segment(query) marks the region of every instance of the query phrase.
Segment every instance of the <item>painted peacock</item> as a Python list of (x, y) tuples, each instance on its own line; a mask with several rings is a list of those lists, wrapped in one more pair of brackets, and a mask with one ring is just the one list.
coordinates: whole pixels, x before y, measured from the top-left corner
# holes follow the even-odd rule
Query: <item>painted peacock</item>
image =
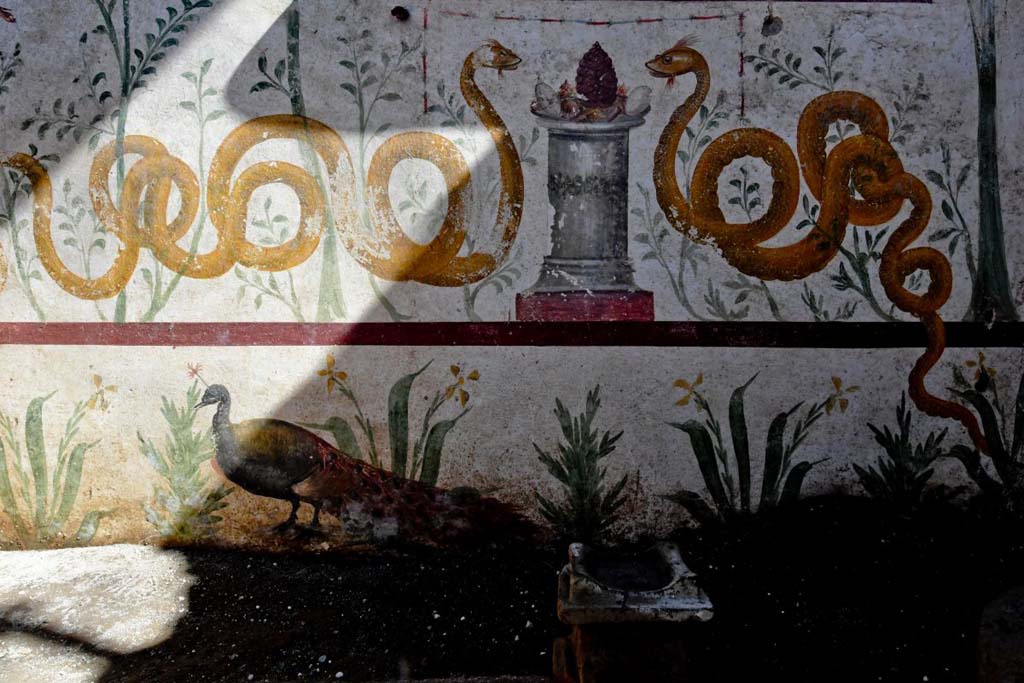
[(216, 449), (215, 466), (224, 477), (252, 494), (288, 501), (292, 506), (287, 519), (275, 529), (283, 531), (295, 526), (300, 505), (305, 502), (313, 507), (312, 528), (318, 527), (321, 510), (336, 516), (345, 523), (361, 522), (379, 533), (441, 545), (462, 545), (498, 540), (532, 540), (538, 528), (511, 507), (497, 500), (466, 489), (446, 490), (401, 477), (353, 458), (306, 429), (285, 421), (273, 419), (254, 419), (235, 424), (230, 421), (231, 397), (224, 385), (210, 385), (205, 392), (198, 406), (217, 405), (212, 424)]

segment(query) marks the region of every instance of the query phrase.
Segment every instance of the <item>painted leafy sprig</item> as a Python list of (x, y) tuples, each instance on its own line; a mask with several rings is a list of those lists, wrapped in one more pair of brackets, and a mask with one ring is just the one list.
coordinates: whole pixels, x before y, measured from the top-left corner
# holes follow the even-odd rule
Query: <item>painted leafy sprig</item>
[(22, 66), (23, 62), (21, 58), (21, 47), (20, 43), (15, 43), (14, 48), (10, 52), (0, 51), (0, 95), (7, 94), (10, 90), (9, 82), (16, 76), (16, 70)]
[[(254, 293), (253, 304), (258, 311), (266, 299), (276, 300), (288, 308), (297, 322), (306, 322), (299, 299), (293, 274), (289, 269), (280, 280), (273, 272), (266, 273), (266, 279), (258, 270), (248, 270), (236, 265), (232, 272), (241, 283), (237, 295), (237, 301), (241, 303), (249, 292)], [(287, 216), (280, 214), (272, 214), (272, 198), (267, 196), (262, 206), (263, 215), (254, 219), (252, 224), (258, 235), (257, 242), (262, 245), (275, 246), (282, 244), (288, 239), (290, 222)]]
[(874, 464), (863, 467), (853, 462), (852, 466), (864, 488), (870, 496), (903, 507), (912, 507), (920, 503), (929, 480), (934, 472), (932, 465), (943, 453), (941, 445), (947, 433), (946, 429), (930, 432), (923, 442), (914, 442), (911, 437), (912, 415), (906, 404), (906, 395), (902, 394), (896, 410), (897, 418), (897, 430), (891, 430), (887, 424), (880, 428), (871, 423), (867, 424), (877, 442), (883, 449), (886, 455), (878, 456)]
[(563, 494), (562, 501), (555, 501), (535, 492), (540, 514), (564, 537), (574, 541), (592, 544), (601, 542), (617, 519), (619, 510), (626, 501), (624, 492), (628, 479), (627, 475), (607, 487), (607, 469), (601, 462), (611, 455), (623, 433), (600, 432), (593, 425), (600, 406), (600, 387), (596, 386), (587, 394), (585, 410), (577, 416), (571, 415), (560, 399), (556, 399), (555, 413), (564, 439), (557, 444), (557, 452), (552, 454), (533, 444), (540, 460), (559, 483)]
[(950, 256), (954, 255), (961, 241), (964, 246), (966, 264), (972, 286), (977, 277), (977, 267), (972, 236), (961, 210), (959, 202), (961, 191), (971, 174), (972, 163), (968, 162), (961, 166), (954, 179), (951, 157), (951, 151), (947, 142), (940, 142), (942, 170), (925, 170), (925, 177), (943, 192), (944, 196), (940, 204), (941, 212), (947, 223), (932, 231), (927, 238), (929, 242), (946, 242), (946, 247)]
[[(234, 490), (221, 483), (212, 483), (204, 467), (215, 453), (211, 430), (196, 430), (195, 423), (201, 392), (198, 382), (193, 382), (180, 406), (161, 396), (161, 413), (167, 425), (164, 447), (160, 449), (151, 441), (138, 434), (140, 451), (153, 468), (166, 482), (161, 486), (154, 486), (151, 500), (142, 504), (147, 521), (154, 526), (164, 539), (176, 541), (194, 541), (210, 537), (222, 519), (217, 513), (228, 505), (223, 500)], [(190, 376), (198, 376), (201, 369), (196, 366), (195, 373)]]
[(845, 73), (836, 69), (836, 62), (846, 53), (846, 49), (835, 45), (835, 29), (834, 25), (829, 31), (824, 45), (814, 45), (812, 48), (820, 63), (812, 67), (813, 76), (802, 71), (803, 58), (788, 50), (783, 56), (781, 48), (769, 49), (768, 44), (761, 44), (756, 54), (746, 55), (744, 58), (747, 63), (753, 63), (755, 73), (763, 73), (766, 77), (776, 79), (779, 84), (787, 85), (791, 90), (804, 85), (809, 85), (827, 92), (833, 92)]
[(677, 255), (670, 251), (671, 236), (676, 233), (668, 229), (663, 213), (656, 210), (649, 190), (638, 182), (637, 187), (643, 202), (643, 208), (634, 207), (630, 213), (640, 221), (642, 229), (633, 240), (647, 248), (641, 256), (641, 261), (655, 260), (669, 278), (669, 282), (676, 298), (693, 320), (703, 320), (707, 317), (697, 311), (690, 299), (686, 286), (686, 277), (687, 269), (696, 278), (702, 264), (708, 264), (708, 255), (686, 235), (682, 235)]

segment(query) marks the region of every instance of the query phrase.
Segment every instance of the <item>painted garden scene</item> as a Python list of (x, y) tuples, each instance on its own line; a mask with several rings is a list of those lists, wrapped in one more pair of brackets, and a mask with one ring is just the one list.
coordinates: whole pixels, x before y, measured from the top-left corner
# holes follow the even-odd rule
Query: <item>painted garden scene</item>
[(414, 0), (0, 0), (0, 628), (0, 681), (14, 683), (397, 681), (548, 683), (783, 681), (1024, 682), (1024, 176), (1020, 172), (1024, 13), (1013, 0)]

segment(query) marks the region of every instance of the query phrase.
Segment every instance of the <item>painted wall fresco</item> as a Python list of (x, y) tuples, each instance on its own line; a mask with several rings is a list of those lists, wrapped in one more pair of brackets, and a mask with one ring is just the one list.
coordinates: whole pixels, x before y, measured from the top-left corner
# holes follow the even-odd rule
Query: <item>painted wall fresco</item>
[[(441, 543), (493, 532), (528, 537), (547, 524), (589, 537), (754, 512), (807, 493), (846, 489), (911, 501), (936, 483), (1019, 496), (1022, 451), (1019, 337), (1021, 183), (1011, 164), (1022, 144), (1017, 118), (1019, 54), (1007, 46), (1020, 17), (1001, 0), (942, 0), (932, 3), (780, 3), (769, 17), (760, 3), (407, 2), (410, 18), (400, 22), (380, 3), (83, 0), (70, 13), (10, 0), (11, 20), (0, 24), (0, 159), (0, 318), (5, 336), (0, 432), (0, 532), (11, 547), (156, 539), (273, 546), (285, 538), (311, 545), (398, 534)], [(313, 325), (303, 345), (276, 346), (260, 323), (388, 323), (393, 344), (325, 344)], [(587, 347), (580, 319), (639, 325), (605, 347)], [(677, 349), (644, 341), (665, 322), (713, 342)], [(448, 345), (412, 342), (418, 323), (490, 323), (452, 327)], [(750, 349), (739, 337), (773, 347), (776, 331), (807, 329), (796, 349)], [(174, 325), (200, 324), (209, 342), (175, 349)], [(814, 330), (850, 322), (850, 341), (825, 344)], [(548, 330), (559, 341), (544, 348), (524, 340), (525, 329)]]

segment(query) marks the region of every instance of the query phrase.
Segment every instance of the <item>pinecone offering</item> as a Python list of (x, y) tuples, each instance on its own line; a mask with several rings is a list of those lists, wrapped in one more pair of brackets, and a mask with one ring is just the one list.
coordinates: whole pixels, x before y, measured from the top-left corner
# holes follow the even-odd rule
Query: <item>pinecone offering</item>
[(615, 103), (617, 95), (617, 76), (611, 58), (596, 41), (582, 58), (577, 69), (576, 82), (576, 92), (585, 99), (587, 106), (601, 108), (610, 106)]

